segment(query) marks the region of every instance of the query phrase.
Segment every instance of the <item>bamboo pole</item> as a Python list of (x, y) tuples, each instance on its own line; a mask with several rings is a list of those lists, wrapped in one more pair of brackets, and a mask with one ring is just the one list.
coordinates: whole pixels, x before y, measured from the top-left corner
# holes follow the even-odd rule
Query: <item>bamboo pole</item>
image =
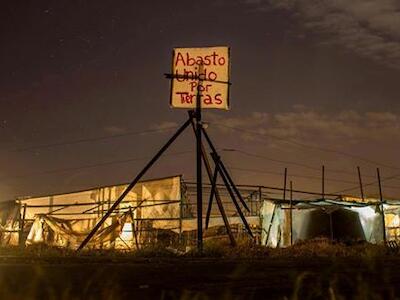
[[(197, 85), (196, 106), (195, 118), (196, 126), (196, 168), (197, 190), (197, 248), (200, 253), (203, 251), (203, 221), (202, 217), (203, 213), (202, 202), (202, 191), (203, 187), (202, 182), (202, 120), (201, 97), (202, 97), (200, 88), (203, 82), (200, 78)], [(199, 75), (203, 70), (203, 64), (199, 64)]]
[(359, 166), (357, 166), (358, 176), (360, 188), (361, 197), (363, 202), (365, 201), (364, 194), (362, 179), (361, 175), (361, 171)]
[(292, 204), (293, 198), (293, 185), (291, 180), (290, 182), (290, 244), (292, 247), (293, 243), (293, 216), (292, 212), (293, 208), (293, 202)]
[(322, 165), (322, 188), (321, 192), (322, 200), (325, 200), (325, 167), (326, 166)]
[(22, 216), (20, 218), (20, 222), (19, 239), (19, 245), (22, 249), (24, 246), (24, 228), (25, 224), (26, 210), (26, 204), (23, 205), (23, 209)]
[(381, 212), (382, 226), (383, 236), (383, 240), (386, 245), (387, 240), (386, 237), (386, 224), (385, 220), (384, 205), (383, 207), (384, 202), (383, 198), (382, 187), (381, 183), (380, 172), (379, 168), (377, 168), (377, 174), (379, 189), (380, 200)]

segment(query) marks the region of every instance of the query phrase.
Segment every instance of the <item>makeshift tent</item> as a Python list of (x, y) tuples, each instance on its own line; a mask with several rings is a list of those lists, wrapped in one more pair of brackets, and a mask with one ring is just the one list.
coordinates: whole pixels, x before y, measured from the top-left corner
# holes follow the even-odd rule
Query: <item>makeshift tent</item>
[[(378, 243), (382, 242), (384, 233), (381, 208), (381, 204), (377, 201), (362, 202), (352, 201), (341, 201), (325, 199), (324, 200), (304, 201), (294, 201), (291, 214), (290, 213), (290, 207), (287, 202), (265, 200), (260, 212), (262, 220), (262, 229), (261, 244), (273, 247), (284, 247), (290, 245), (291, 235), (293, 243), (299, 240), (311, 239), (317, 237), (324, 237), (345, 242), (350, 241), (367, 241), (373, 243)], [(392, 201), (383, 205), (385, 224), (385, 232), (387, 240), (396, 239), (399, 237), (399, 221), (400, 203)], [(292, 216), (292, 221), (290, 221), (290, 215)]]
[[(182, 242), (187, 245), (193, 244), (197, 227), (197, 218), (192, 212), (192, 205), (186, 197), (182, 197), (181, 177), (177, 176), (162, 179), (140, 182), (135, 187), (114, 211), (91, 240), (87, 247), (97, 248), (135, 249), (145, 245), (156, 243), (161, 244), (168, 244)], [(48, 245), (63, 247), (77, 248), (102, 216), (123, 192), (127, 185), (117, 185), (70, 193), (25, 199), (20, 199), (21, 214), (24, 214), (28, 225), (26, 244), (44, 243)], [(210, 220), (210, 228), (225, 227), (221, 216), (213, 216)], [(247, 218), (249, 224), (254, 228), (258, 228), (261, 220), (257, 215)], [(239, 216), (229, 216), (229, 223), (238, 228), (242, 222)]]
[(0, 204), (0, 245), (17, 245), (19, 242), (20, 222), (19, 209), (17, 205), (16, 205), (14, 201), (7, 201)]
[[(96, 234), (88, 246), (94, 248), (126, 248), (130, 249), (138, 246), (151, 238), (155, 231), (159, 230), (180, 232), (182, 230), (180, 221), (183, 210), (181, 195), (181, 176), (174, 176), (169, 178), (140, 182), (135, 187), (125, 198)], [(21, 211), (27, 224), (28, 232), (26, 244), (42, 243), (57, 246), (76, 248), (99, 220), (124, 191), (127, 185), (115, 185), (70, 193), (24, 199), (19, 200)]]
[[(380, 243), (383, 239), (382, 205), (379, 199), (344, 198), (340, 200), (327, 199), (319, 200), (294, 200), (291, 215), (288, 201), (279, 200), (262, 191), (262, 187), (241, 187), (241, 192), (251, 211), (245, 212), (246, 218), (258, 241), (263, 245), (284, 247), (290, 245), (292, 236), (293, 242), (320, 236), (346, 241), (363, 240), (374, 243)], [(182, 246), (195, 244), (197, 231), (195, 186), (185, 185), (179, 175), (166, 178), (139, 182), (114, 211), (94, 236), (88, 247), (96, 248), (134, 249), (148, 244), (159, 243), (170, 245), (176, 243)], [(96, 188), (70, 193), (20, 199), (0, 207), (1, 227), (1, 244), (15, 244), (26, 240), (26, 244), (43, 243), (56, 246), (76, 248), (104, 214), (118, 198), (127, 186), (123, 184)], [(392, 200), (383, 203), (386, 239), (391, 240), (400, 238), (400, 202)], [(234, 235), (240, 237), (245, 235), (245, 230), (227, 191), (220, 188), (221, 198)], [(219, 238), (227, 234), (217, 205), (212, 206), (209, 230), (205, 230), (205, 238)], [(210, 187), (205, 187), (205, 198), (207, 198)]]

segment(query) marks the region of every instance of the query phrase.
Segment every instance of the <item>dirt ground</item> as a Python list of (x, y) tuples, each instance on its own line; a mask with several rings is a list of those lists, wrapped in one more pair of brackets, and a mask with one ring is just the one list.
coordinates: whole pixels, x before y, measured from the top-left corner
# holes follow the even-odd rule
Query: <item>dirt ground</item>
[(304, 258), (225, 259), (219, 258), (120, 258), (98, 257), (34, 258), (2, 256), (0, 260), (0, 299), (7, 299), (286, 299), (346, 299), (350, 298), (365, 299), (394, 299), (400, 297), (400, 258), (394, 257), (368, 259), (316, 257)]

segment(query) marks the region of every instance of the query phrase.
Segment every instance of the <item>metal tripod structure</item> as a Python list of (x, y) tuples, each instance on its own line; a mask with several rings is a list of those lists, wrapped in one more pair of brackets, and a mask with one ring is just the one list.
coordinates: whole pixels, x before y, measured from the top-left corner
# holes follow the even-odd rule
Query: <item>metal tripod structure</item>
[[(211, 185), (211, 192), (208, 205), (206, 217), (206, 228), (208, 228), (213, 200), (215, 197), (218, 208), (220, 212), (230, 240), (233, 247), (236, 243), (230, 225), (221, 200), (217, 185), (218, 176), (220, 176), (241, 219), (249, 235), (253, 238), (253, 234), (238, 202), (237, 198), (244, 208), (249, 212), (249, 209), (227, 170), (220, 157), (206, 130), (202, 125), (201, 119), (200, 97), (198, 93), (196, 111), (189, 111), (189, 117), (165, 144), (145, 166), (137, 175), (124, 191), (86, 237), (77, 249), (78, 251), (84, 248), (90, 241), (106, 220), (146, 173), (178, 137), (191, 125), (195, 133), (196, 140), (197, 183), (197, 219), (198, 229), (197, 246), (200, 253), (203, 248), (203, 228), (202, 205), (202, 162), (204, 163)], [(214, 163), (214, 172), (213, 172), (207, 155), (205, 146), (202, 142), (203, 135), (211, 151), (211, 155)]]

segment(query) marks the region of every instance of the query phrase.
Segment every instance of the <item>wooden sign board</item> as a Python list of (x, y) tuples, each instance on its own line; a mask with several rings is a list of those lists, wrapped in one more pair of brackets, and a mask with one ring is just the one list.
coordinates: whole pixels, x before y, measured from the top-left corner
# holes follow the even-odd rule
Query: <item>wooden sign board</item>
[(191, 109), (196, 107), (196, 97), (199, 92), (201, 107), (202, 109), (209, 108), (229, 110), (229, 47), (207, 47), (205, 48), (174, 48), (173, 55), (171, 93), (170, 103), (172, 108), (182, 108)]

